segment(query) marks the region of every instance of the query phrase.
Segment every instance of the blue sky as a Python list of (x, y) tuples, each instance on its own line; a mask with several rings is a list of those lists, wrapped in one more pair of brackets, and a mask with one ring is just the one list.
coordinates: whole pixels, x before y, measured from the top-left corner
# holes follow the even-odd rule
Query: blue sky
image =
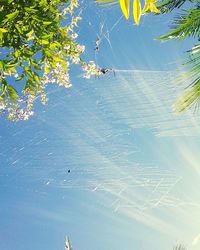
[[(91, 2), (83, 7), (83, 20), (80, 24), (80, 41), (87, 46), (85, 58), (93, 60), (101, 66), (115, 69), (116, 76), (111, 73), (98, 79), (84, 80), (77, 69), (73, 69), (73, 86), (68, 90), (52, 86), (48, 89), (49, 101), (47, 106), (36, 105), (35, 116), (26, 122), (12, 123), (1, 118), (0, 131), (0, 186), (1, 190), (0, 201), (0, 249), (14, 250), (51, 250), (64, 249), (64, 236), (69, 235), (74, 250), (104, 250), (113, 249), (132, 250), (168, 250), (178, 242), (183, 242), (189, 249), (198, 250), (200, 245), (200, 196), (198, 191), (200, 186), (199, 151), (199, 116), (189, 111), (177, 116), (172, 111), (172, 104), (184, 86), (179, 86), (175, 81), (180, 74), (181, 59), (185, 56), (184, 51), (194, 42), (190, 41), (184, 43), (174, 41), (163, 43), (152, 40), (167, 31), (171, 16), (162, 17), (148, 16), (143, 17), (140, 26), (136, 28), (131, 19), (127, 24), (117, 7), (101, 8)], [(102, 38), (98, 54), (94, 54), (95, 41), (97, 34)]]

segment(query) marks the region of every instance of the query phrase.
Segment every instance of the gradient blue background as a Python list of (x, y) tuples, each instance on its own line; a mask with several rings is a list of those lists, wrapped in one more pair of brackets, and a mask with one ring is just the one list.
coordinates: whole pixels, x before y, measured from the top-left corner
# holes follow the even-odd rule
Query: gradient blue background
[[(120, 11), (118, 6), (103, 8), (91, 2), (83, 3), (83, 17), (79, 29), (79, 42), (86, 45), (85, 59), (94, 60), (98, 65), (115, 69), (116, 76), (111, 73), (98, 79), (85, 80), (81, 78), (81, 72), (76, 68), (72, 69), (72, 88), (64, 89), (52, 85), (48, 90), (49, 103), (44, 107), (38, 102), (35, 108), (35, 116), (28, 121), (13, 123), (1, 118), (0, 132), (0, 250), (53, 250), (64, 249), (65, 236), (69, 235), (74, 250), (110, 250), (114, 249), (131, 250), (168, 250), (178, 242), (182, 242), (190, 249), (199, 250), (200, 242), (200, 196), (198, 191), (200, 186), (199, 123), (199, 115), (189, 111), (177, 116), (172, 111), (172, 104), (185, 86), (174, 83), (181, 70), (181, 60), (187, 55), (183, 52), (190, 47), (193, 41), (182, 42), (174, 41), (163, 43), (153, 40), (168, 30), (172, 16), (143, 16), (139, 27), (135, 26), (132, 20), (126, 22)], [(100, 50), (95, 56), (94, 49), (97, 33), (101, 38)]]

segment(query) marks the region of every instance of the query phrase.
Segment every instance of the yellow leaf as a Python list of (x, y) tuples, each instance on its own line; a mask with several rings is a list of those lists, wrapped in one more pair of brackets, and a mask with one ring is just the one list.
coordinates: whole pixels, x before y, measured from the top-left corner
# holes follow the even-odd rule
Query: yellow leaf
[(143, 14), (147, 12), (149, 8), (149, 6), (146, 1), (144, 7), (142, 11)]
[(42, 45), (43, 43), (44, 45), (49, 44), (49, 41), (47, 40), (42, 40), (40, 41)]
[(145, 4), (143, 9), (142, 12), (143, 13), (145, 13), (149, 11), (157, 13), (160, 13), (160, 10), (156, 7), (155, 2), (157, 2), (157, 0), (145, 0)]
[(120, 4), (120, 6), (124, 15), (126, 18), (127, 20), (129, 18), (129, 14), (130, 4), (130, 0), (119, 0)]
[(151, 12), (160, 13), (160, 11), (153, 2), (152, 4), (151, 2), (150, 6), (150, 10)]
[(134, 18), (136, 24), (139, 25), (139, 23), (141, 15), (141, 5), (140, 0), (134, 0), (133, 10), (133, 14)]
[(3, 33), (5, 33), (9, 31), (3, 28), (0, 28), (0, 32)]

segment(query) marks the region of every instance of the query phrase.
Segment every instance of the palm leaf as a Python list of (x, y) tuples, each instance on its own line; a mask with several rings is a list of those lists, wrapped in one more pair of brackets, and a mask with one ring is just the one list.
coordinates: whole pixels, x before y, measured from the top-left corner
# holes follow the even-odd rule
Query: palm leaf
[(200, 12), (199, 8), (197, 8), (195, 9), (186, 10), (185, 9), (184, 14), (179, 15), (175, 20), (171, 27), (172, 31), (158, 38), (159, 40), (163, 40), (178, 39), (182, 40), (191, 36), (193, 37), (198, 36), (200, 35)]
[[(187, 72), (184, 76), (184, 81), (188, 82), (188, 86), (182, 95), (177, 101), (174, 106), (175, 110), (180, 112), (194, 105), (197, 106), (199, 102), (200, 96), (200, 44), (196, 44), (192, 49), (188, 51), (189, 54), (187, 62), (183, 65), (187, 67)], [(199, 39), (200, 37), (200, 2), (193, 0), (187, 0), (193, 4), (190, 9), (184, 10), (180, 15), (176, 17), (171, 27), (171, 31), (168, 33), (158, 38), (158, 40), (162, 40), (166, 41), (172, 39), (177, 39), (182, 40), (191, 37)], [(168, 6), (171, 12), (174, 8), (179, 8), (187, 1), (183, 0), (171, 0), (163, 2), (163, 6)]]
[(163, 1), (159, 1), (161, 2), (158, 6), (159, 10), (160, 8), (161, 13), (163, 13), (170, 12), (177, 8), (179, 8), (185, 3), (189, 1), (187, 0), (161, 0)]
[(189, 82), (191, 82), (190, 83), (186, 89), (183, 94), (177, 101), (174, 106), (174, 109), (179, 112), (180, 112), (191, 106), (197, 106), (199, 105), (200, 97), (200, 44), (196, 44), (192, 49), (188, 51), (189, 55), (189, 59), (184, 65), (189, 67), (187, 74), (185, 74), (185, 80)]

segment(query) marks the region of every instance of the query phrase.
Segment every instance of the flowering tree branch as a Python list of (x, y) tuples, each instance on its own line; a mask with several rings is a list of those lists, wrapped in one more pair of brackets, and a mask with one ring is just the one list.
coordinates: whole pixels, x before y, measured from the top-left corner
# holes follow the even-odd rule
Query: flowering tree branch
[(0, 7), (0, 104), (0, 114), (7, 115), (8, 118), (15, 121), (28, 119), (33, 113), (34, 102), (36, 97), (40, 96), (42, 104), (46, 104), (47, 100), (45, 89), (49, 83), (54, 83), (69, 89), (71, 85), (69, 73), (71, 64), (80, 64), (87, 78), (91, 75), (98, 74), (98, 70), (94, 63), (87, 63), (81, 60), (81, 56), (85, 49), (85, 47), (77, 42), (78, 34), (75, 32), (78, 22), (81, 18), (79, 15), (75, 16), (75, 9), (78, 8), (78, 0), (35, 0), (31, 1), (19, 0), (2, 0)]

